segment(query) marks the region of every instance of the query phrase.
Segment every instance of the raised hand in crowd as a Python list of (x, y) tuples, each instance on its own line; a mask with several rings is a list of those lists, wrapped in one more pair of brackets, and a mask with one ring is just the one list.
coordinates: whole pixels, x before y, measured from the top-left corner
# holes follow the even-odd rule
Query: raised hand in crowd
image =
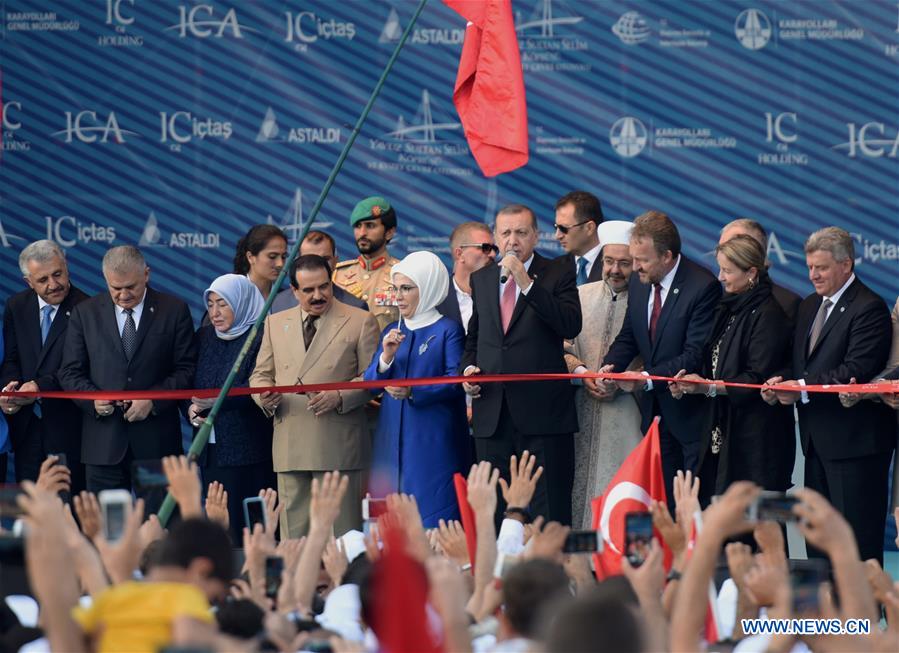
[(261, 523), (255, 523), (252, 532), (247, 528), (243, 528), (243, 545), (245, 560), (245, 567), (249, 582), (248, 586), (249, 594), (245, 595), (242, 587), (240, 591), (244, 598), (250, 598), (266, 611), (272, 608), (271, 600), (265, 596), (265, 561), (266, 557), (275, 555), (275, 546), (274, 539), (269, 536)]
[(467, 480), (467, 500), (475, 515), (475, 526), (478, 536), (475, 557), (475, 588), (467, 608), (470, 614), (479, 615), (486, 588), (492, 583), (497, 552), (496, 543), (496, 530), (494, 518), (498, 502), (497, 493), (497, 485), (499, 477), (499, 470), (493, 468), (489, 462), (481, 461), (471, 467)]
[(535, 468), (537, 457), (526, 450), (522, 453), (520, 461), (514, 454), (510, 457), (510, 483), (500, 476), (498, 481), (501, 489), (503, 498), (508, 508), (517, 508), (526, 510), (536, 490), (537, 483), (544, 471), (543, 465)]
[(404, 531), (409, 555), (423, 563), (430, 555), (430, 547), (417, 504), (413, 496), (405, 494), (391, 494), (386, 497), (387, 515), (394, 520), (395, 525)]
[(24, 514), (28, 535), (25, 539), (25, 550), (28, 575), (32, 591), (41, 608), (41, 623), (47, 638), (50, 650), (78, 653), (87, 649), (80, 629), (71, 616), (71, 611), (79, 602), (79, 589), (68, 547), (59, 545), (66, 539), (66, 522), (62, 502), (55, 494), (41, 489), (28, 480), (22, 483), (24, 493), (16, 499)]
[(566, 538), (572, 529), (557, 522), (549, 522), (539, 531), (534, 533), (524, 552), (524, 559), (544, 558), (562, 564), (564, 560), (562, 551)]
[(275, 538), (275, 534), (278, 530), (280, 515), (283, 509), (283, 504), (278, 503), (278, 495), (277, 491), (271, 488), (267, 488), (260, 491), (258, 496), (262, 498), (265, 505), (266, 519), (266, 532), (273, 542)]
[(731, 638), (735, 640), (742, 639), (745, 635), (742, 626), (742, 619), (750, 619), (758, 617), (758, 605), (748, 590), (746, 584), (746, 575), (754, 564), (752, 549), (749, 545), (742, 542), (730, 542), (725, 547), (725, 555), (730, 576), (737, 588), (737, 604), (735, 625)]
[(635, 568), (630, 565), (627, 556), (622, 556), (622, 572), (630, 583), (637, 597), (644, 616), (644, 620), (648, 627), (648, 650), (653, 651), (667, 650), (668, 635), (667, 620), (662, 601), (663, 590), (665, 583), (665, 572), (663, 562), (663, 550), (657, 539), (653, 538), (651, 542), (649, 552), (643, 564)]
[(138, 535), (142, 552), (154, 542), (158, 541), (164, 538), (166, 531), (162, 526), (158, 518), (155, 514), (151, 514), (140, 526)]
[(463, 577), (451, 561), (438, 557), (430, 557), (425, 564), (428, 576), (430, 591), (429, 601), (441, 619), (444, 639), (444, 650), (465, 653), (472, 650), (471, 639), (468, 632), (469, 618), (466, 609), (467, 593)]
[(42, 462), (40, 468), (36, 484), (41, 489), (52, 493), (67, 492), (71, 489), (71, 472), (67, 466), (58, 463), (59, 457), (55, 455), (51, 454)]
[(675, 651), (699, 649), (698, 634), (701, 630), (704, 620), (708, 584), (712, 577), (722, 545), (727, 538), (751, 530), (752, 524), (745, 520), (746, 510), (762, 490), (749, 481), (739, 481), (732, 484), (717, 502), (710, 505), (703, 515), (703, 528), (697, 539), (690, 562), (684, 570), (672, 611), (670, 639), (670, 648)]
[(102, 517), (100, 531), (93, 539), (105, 568), (113, 584), (119, 584), (132, 579), (134, 571), (138, 568), (138, 564), (142, 553), (141, 539), (139, 534), (144, 512), (144, 499), (138, 499), (134, 504), (125, 521), (125, 526), (122, 536), (116, 542), (108, 542), (103, 534)]
[(73, 505), (82, 531), (87, 538), (92, 541), (99, 533), (102, 525), (100, 507), (95, 494), (83, 490), (80, 494), (73, 497)]
[(464, 566), (470, 562), (465, 533), (461, 523), (456, 520), (451, 520), (447, 521), (440, 519), (438, 523), (438, 527), (432, 531), (439, 551), (446, 557), (460, 567)]
[(331, 535), (334, 523), (339, 515), (341, 502), (348, 489), (349, 477), (335, 471), (325, 473), (321, 479), (313, 478), (311, 486), (310, 517), (310, 528), (295, 573), (295, 592), (297, 608), (303, 611), (308, 610), (311, 606), (323, 554)]
[(161, 460), (163, 471), (169, 483), (168, 489), (177, 503), (183, 519), (203, 516), (201, 499), (202, 491), (198, 468), (196, 462), (188, 461), (187, 456), (165, 456)]
[(684, 471), (678, 470), (673, 481), (673, 490), (675, 502), (676, 521), (683, 531), (688, 544), (693, 531), (694, 515), (700, 511), (699, 493), (700, 489), (700, 479), (694, 476), (690, 470)]
[(323, 564), (330, 580), (330, 586), (332, 590), (340, 585), (348, 567), (349, 561), (342, 540), (332, 537), (325, 549), (322, 559)]
[(228, 510), (228, 493), (219, 481), (214, 481), (208, 484), (205, 508), (207, 518), (220, 524), (227, 530), (230, 524), (230, 516)]
[(92, 596), (106, 588), (109, 584), (104, 567), (97, 550), (90, 541), (80, 530), (69, 505), (64, 510), (64, 543), (74, 563), (75, 569), (83, 590)]

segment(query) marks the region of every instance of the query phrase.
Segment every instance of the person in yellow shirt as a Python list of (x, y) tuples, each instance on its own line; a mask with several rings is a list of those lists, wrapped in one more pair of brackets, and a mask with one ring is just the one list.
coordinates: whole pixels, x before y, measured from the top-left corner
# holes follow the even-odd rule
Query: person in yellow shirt
[(160, 648), (183, 643), (184, 635), (189, 633), (191, 642), (195, 644), (197, 635), (208, 634), (210, 641), (216, 634), (215, 621), (209, 603), (224, 598), (233, 573), (233, 562), (230, 540), (226, 531), (217, 523), (197, 518), (185, 520), (173, 527), (162, 543), (144, 581), (125, 582), (111, 587), (97, 595), (89, 608), (74, 608), (73, 617), (88, 637), (94, 640), (93, 650), (104, 652), (156, 653)]

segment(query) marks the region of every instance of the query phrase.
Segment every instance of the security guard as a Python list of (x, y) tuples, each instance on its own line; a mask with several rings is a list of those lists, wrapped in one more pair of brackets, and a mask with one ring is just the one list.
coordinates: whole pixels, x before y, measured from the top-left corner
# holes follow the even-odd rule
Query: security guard
[(383, 197), (373, 196), (360, 201), (351, 212), (350, 220), (360, 257), (337, 264), (333, 277), (334, 282), (356, 297), (368, 303), (370, 311), (376, 318), (382, 330), (399, 318), (396, 293), (391, 283), (390, 273), (392, 268), (400, 260), (388, 254), (387, 245), (396, 233), (397, 220), (395, 211)]

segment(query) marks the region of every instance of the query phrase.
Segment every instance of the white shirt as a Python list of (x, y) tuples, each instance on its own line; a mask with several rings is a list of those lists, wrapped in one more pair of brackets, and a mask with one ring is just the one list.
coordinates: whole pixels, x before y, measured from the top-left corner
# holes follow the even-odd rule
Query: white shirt
[[(146, 296), (146, 288), (144, 294), (139, 303), (132, 310), (132, 315), (135, 325), (135, 330), (138, 330)], [(115, 304), (116, 317), (119, 335), (122, 335), (126, 319), (125, 309)]]
[(58, 311), (59, 305), (51, 305), (38, 296), (39, 312), (38, 314), (39, 326), (41, 323), (43, 313), (42, 312), (45, 306), (52, 306), (52, 309), (49, 314), (49, 318), (51, 325)]
[(587, 264), (585, 269), (588, 279), (597, 260), (602, 247), (601, 243), (597, 245), (582, 256), (575, 256), (576, 270), (580, 259), (583, 258), (587, 259)]
[(464, 329), (467, 334), (468, 324), (473, 312), (473, 301), (471, 295), (462, 290), (454, 278), (453, 279), (453, 283)]
[[(678, 257), (673, 268), (664, 276), (660, 283), (661, 287), (661, 297), (662, 305), (663, 307), (667, 297), (680, 263), (681, 258), (679, 254)], [(650, 324), (652, 312), (655, 290), (651, 285), (649, 296), (647, 315), (647, 325)]]

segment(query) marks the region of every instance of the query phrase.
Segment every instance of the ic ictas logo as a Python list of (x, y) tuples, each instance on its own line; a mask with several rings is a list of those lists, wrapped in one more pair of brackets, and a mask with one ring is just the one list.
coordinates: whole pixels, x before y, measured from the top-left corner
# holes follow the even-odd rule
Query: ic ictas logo
[(356, 34), (356, 27), (354, 23), (338, 21), (332, 18), (327, 20), (321, 18), (311, 11), (304, 11), (295, 13), (288, 11), (284, 13), (286, 18), (286, 30), (285, 41), (290, 43), (298, 40), (297, 50), (305, 50), (305, 44), (315, 43), (320, 37), (325, 40), (338, 39), (352, 40)]
[(182, 145), (188, 143), (195, 137), (199, 139), (216, 138), (228, 140), (233, 132), (232, 122), (217, 121), (210, 118), (201, 119), (194, 117), (190, 111), (178, 111), (170, 114), (166, 112), (160, 112), (160, 143), (170, 143), (171, 151), (180, 151)]
[(104, 121), (96, 111), (84, 110), (76, 113), (66, 110), (66, 129), (55, 132), (51, 135), (57, 136), (65, 134), (65, 143), (72, 143), (74, 138), (83, 143), (106, 143), (110, 141), (120, 144), (126, 143), (125, 135), (138, 136), (137, 132), (121, 129), (115, 112), (111, 111)]
[(165, 30), (178, 29), (180, 38), (185, 38), (190, 35), (199, 38), (206, 38), (210, 37), (221, 38), (227, 33), (234, 38), (243, 39), (242, 30), (253, 32), (259, 31), (242, 25), (240, 25), (235, 8), (229, 9), (221, 19), (216, 19), (216, 8), (210, 4), (201, 4), (188, 8), (183, 5), (179, 6), (179, 24), (167, 27)]
[(105, 227), (92, 222), (84, 223), (70, 215), (65, 215), (58, 218), (54, 218), (50, 216), (45, 216), (46, 226), (46, 237), (64, 247), (72, 247), (80, 243), (88, 243), (95, 242), (112, 243), (116, 236), (114, 227)]

